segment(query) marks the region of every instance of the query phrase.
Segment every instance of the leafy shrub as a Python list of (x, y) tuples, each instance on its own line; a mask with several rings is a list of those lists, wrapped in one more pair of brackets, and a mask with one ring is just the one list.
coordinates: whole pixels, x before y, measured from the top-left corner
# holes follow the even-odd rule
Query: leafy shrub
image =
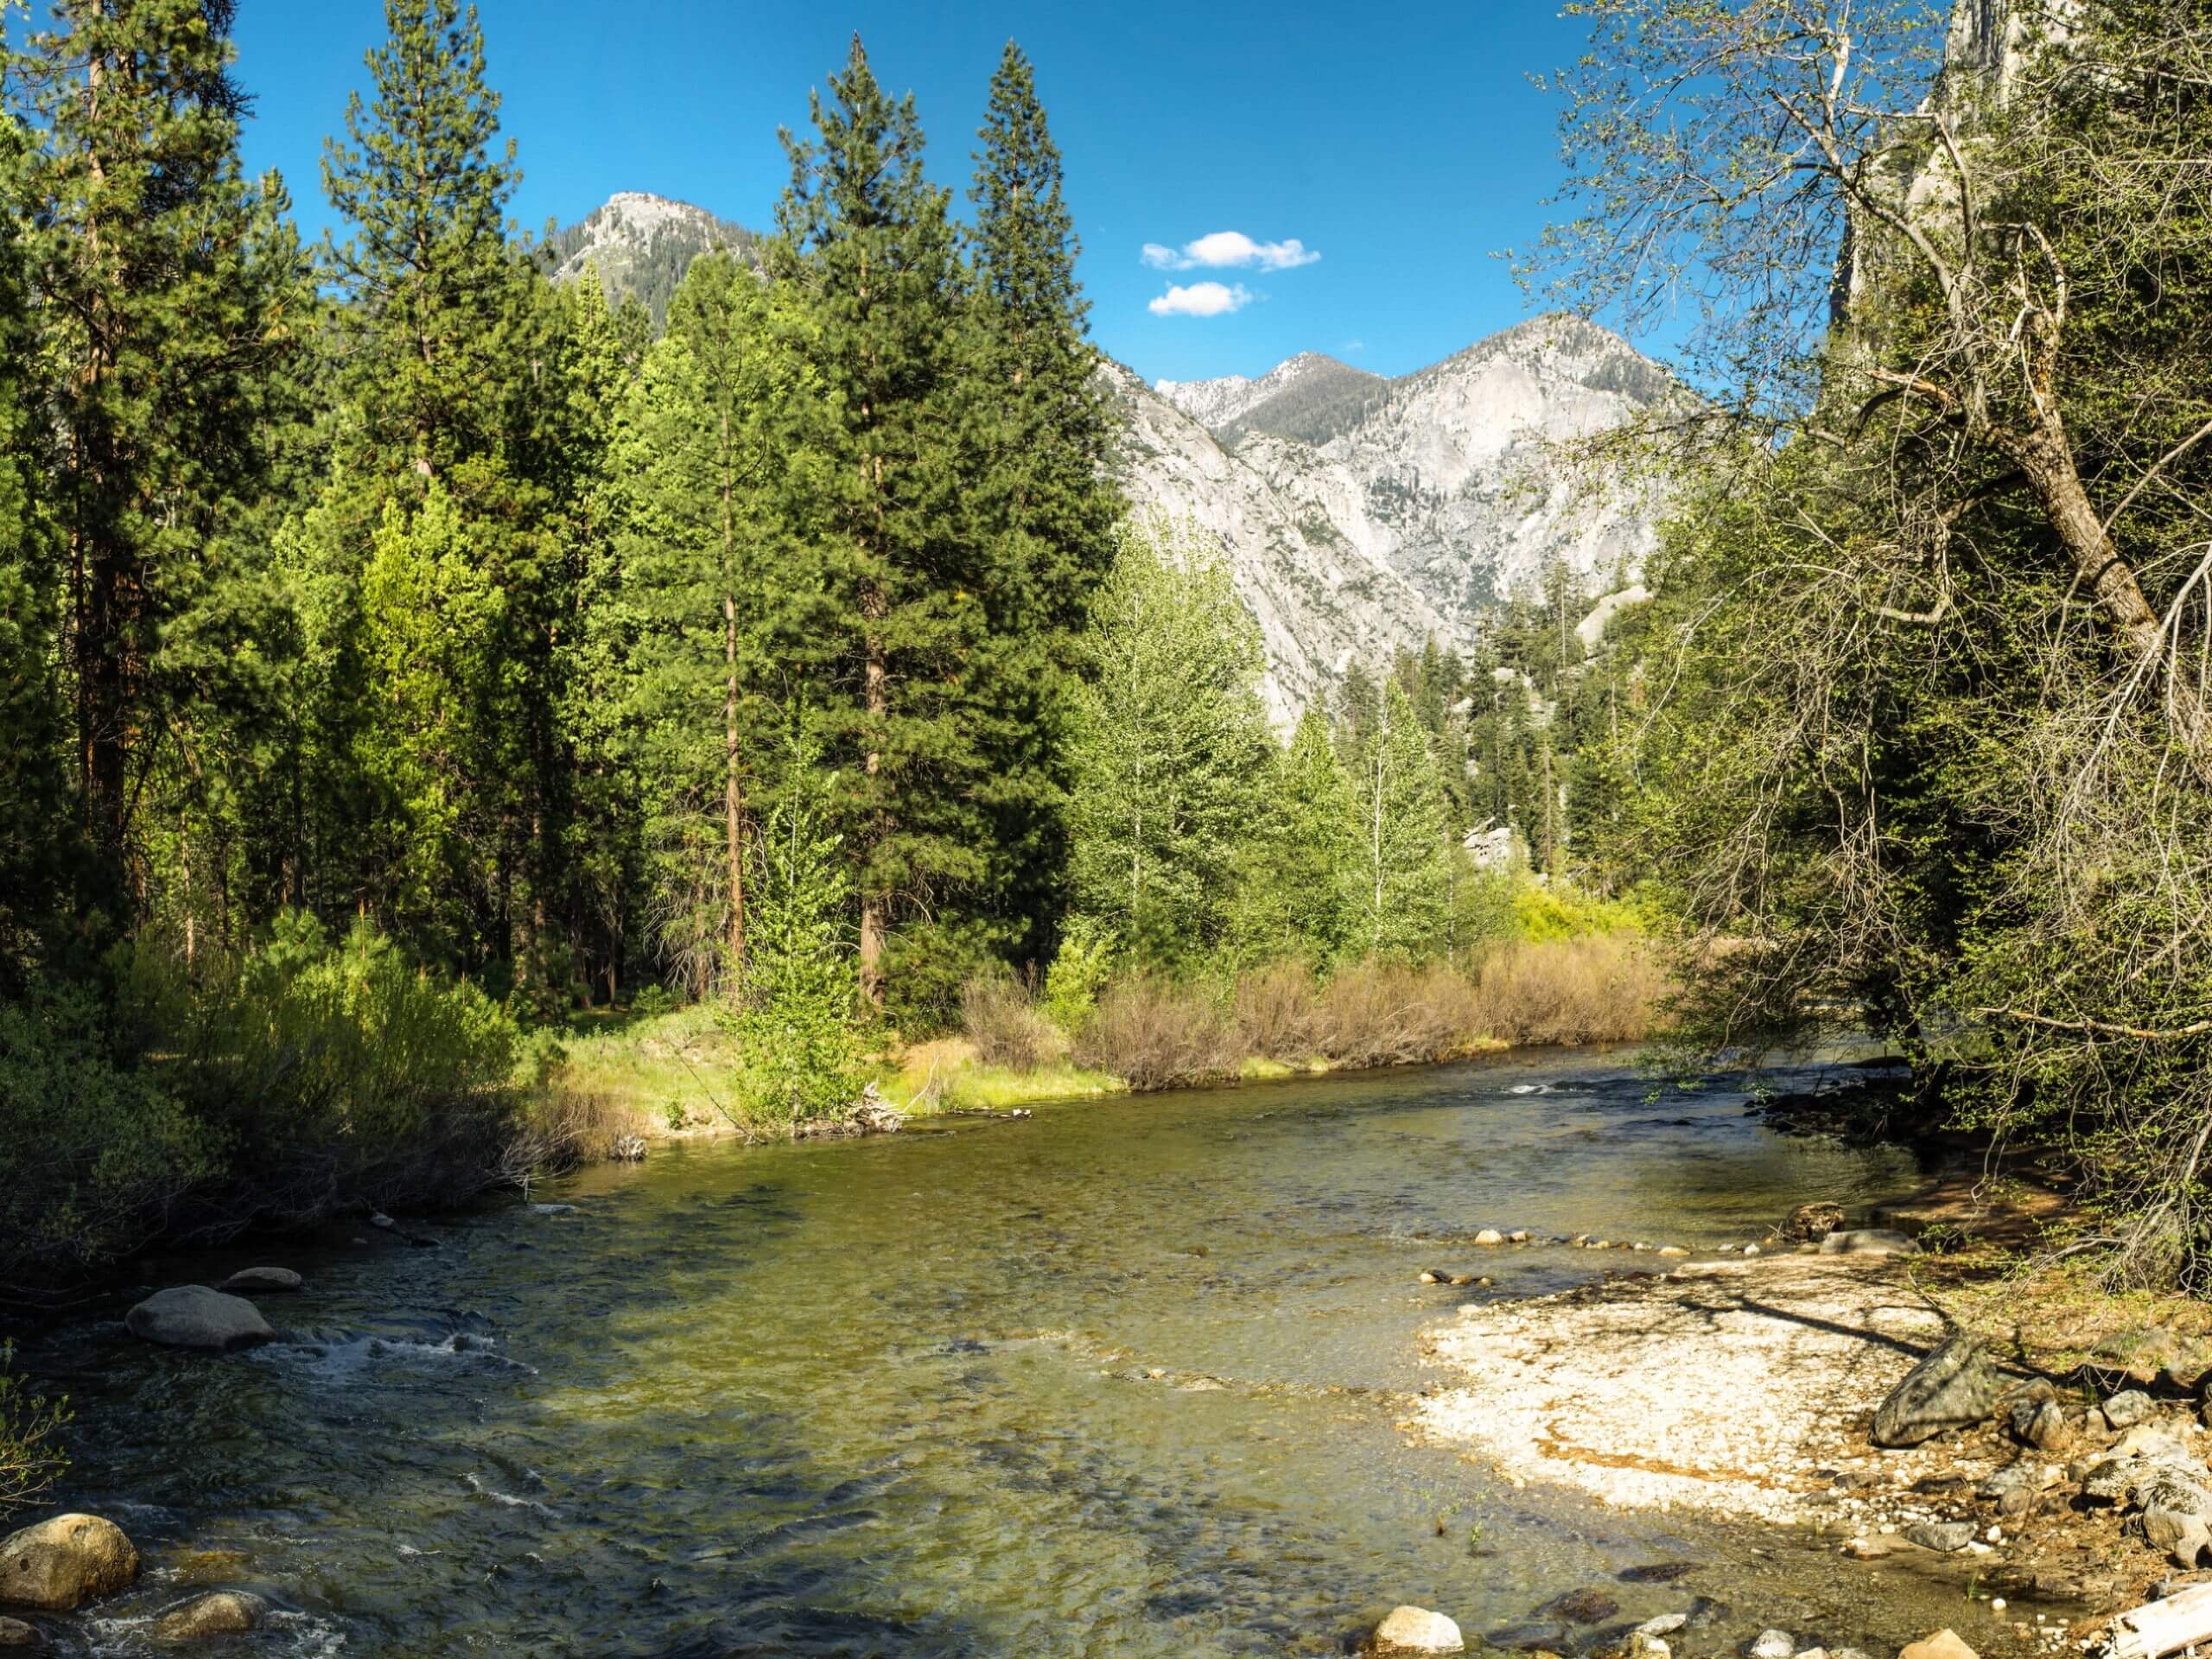
[(58, 1432), (72, 1420), (65, 1400), (52, 1400), (30, 1391), (12, 1369), (13, 1344), (0, 1343), (0, 1516), (5, 1516), (31, 1503), (49, 1489), (67, 1468), (67, 1459), (57, 1443)]
[(117, 1057), (111, 1010), (85, 988), (37, 993), (26, 1003), (0, 1006), (0, 1268), (10, 1280), (44, 1281), (74, 1276), (143, 1246), (169, 1229), (187, 1197), (217, 1172), (216, 1141), (151, 1074)]
[(1019, 1071), (1033, 1071), (1064, 1057), (1067, 1045), (1058, 1027), (1039, 1009), (1022, 986), (1003, 973), (972, 977), (963, 988), (961, 999), (962, 1027), (982, 1064)]
[(1562, 881), (1540, 882), (1523, 880), (1516, 884), (1510, 898), (1512, 936), (1529, 944), (1562, 941), (1589, 936), (1638, 931), (1639, 917), (1628, 905), (1599, 899)]
[(858, 979), (844, 916), (852, 886), (838, 855), (840, 838), (823, 830), (819, 798), (828, 787), (803, 749), (796, 757), (798, 776), (811, 781), (813, 791), (776, 806), (756, 849), (753, 916), (741, 1001), (724, 1016), (741, 1050), (741, 1089), (745, 1111), (757, 1124), (783, 1127), (842, 1112), (859, 1095), (867, 1079), (853, 1025), (858, 1008)]
[(1090, 1014), (1111, 971), (1115, 938), (1109, 929), (1092, 918), (1077, 916), (1069, 918), (1058, 948), (1046, 974), (1044, 1014), (1059, 1031), (1071, 1034), (1079, 1031)]
[(1105, 991), (1076, 1043), (1073, 1056), (1079, 1065), (1122, 1077), (1135, 1091), (1149, 1091), (1214, 1080), (1233, 1073), (1240, 1060), (1232, 1018), (1213, 998), (1193, 987), (1146, 975), (1119, 981)]
[(656, 982), (645, 986), (632, 997), (630, 1011), (633, 1017), (639, 1020), (655, 1019), (674, 1011), (677, 1005), (675, 996), (665, 986)]
[(516, 1077), (521, 1037), (511, 1017), (474, 985), (444, 982), (409, 963), (389, 938), (362, 919), (335, 944), (313, 917), (290, 912), (280, 918), (266, 947), (237, 960), (190, 967), (156, 947), (136, 950), (124, 964), (124, 1006), (143, 1026), (162, 1078), (194, 1118), (216, 1134), (228, 1166), (228, 1190), (194, 1224), (201, 1233), (232, 1232), (257, 1218), (293, 1224), (365, 1204), (382, 1207), (459, 1201), (498, 1179), (521, 1104)]

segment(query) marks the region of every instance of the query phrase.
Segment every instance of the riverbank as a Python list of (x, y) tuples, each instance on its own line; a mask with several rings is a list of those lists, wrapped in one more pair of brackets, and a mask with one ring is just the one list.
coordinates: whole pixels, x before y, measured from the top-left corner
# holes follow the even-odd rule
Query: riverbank
[[(1422, 1334), (1423, 1353), (1448, 1376), (1423, 1398), (1408, 1427), (1516, 1480), (1571, 1487), (1619, 1510), (1692, 1513), (1812, 1535), (1869, 1574), (1954, 1585), (1981, 1629), (1958, 1625), (1977, 1646), (1998, 1637), (2044, 1649), (2088, 1645), (2115, 1613), (2212, 1575), (2164, 1515), (2212, 1510), (2203, 1391), (2212, 1377), (2212, 1310), (2181, 1298), (2111, 1295), (2059, 1267), (2026, 1274), (1992, 1240), (2017, 1240), (2026, 1218), (2050, 1220), (2054, 1195), (2016, 1183), (1975, 1203), (1955, 1174), (1910, 1198), (1869, 1206), (1861, 1219), (1911, 1224), (1955, 1255), (1890, 1254), (1903, 1241), (1868, 1235), (1868, 1253), (1825, 1254), (1768, 1236), (1764, 1254), (1695, 1261), (1667, 1272), (1625, 1271), (1547, 1298), (1472, 1305)], [(1951, 1382), (1942, 1427), (1899, 1434), (1895, 1414), (1959, 1362), (1968, 1365), (1970, 1388)]]
[[(963, 998), (963, 1028), (948, 1035), (904, 1042), (893, 1033), (870, 1058), (878, 1096), (906, 1116), (1000, 1111), (1069, 1100), (1450, 1062), (1522, 1047), (1635, 1042), (1649, 1036), (1666, 983), (1660, 963), (1638, 935), (1618, 933), (1500, 943), (1471, 967), (1352, 963), (1324, 977), (1294, 961), (1272, 963), (1221, 978), (1179, 980), (1137, 973), (1058, 1001), (1005, 981), (976, 982)], [(592, 1116), (652, 1141), (776, 1133), (779, 1126), (752, 1122), (745, 1109), (744, 1056), (714, 1007), (588, 1015), (563, 1035), (546, 1088), (589, 1103)]]

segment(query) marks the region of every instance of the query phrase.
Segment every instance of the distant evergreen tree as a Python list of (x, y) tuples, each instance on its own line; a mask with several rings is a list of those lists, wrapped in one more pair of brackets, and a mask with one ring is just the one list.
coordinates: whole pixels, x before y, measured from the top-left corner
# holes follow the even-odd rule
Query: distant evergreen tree
[(1264, 651), (1257, 625), (1236, 594), (1219, 550), (1190, 531), (1157, 524), (1126, 531), (1112, 571), (1095, 599), (1075, 747), (1071, 887), (1077, 912), (1111, 926), (1141, 959), (1173, 960), (1213, 946), (1226, 932), (1236, 872), (1267, 801), (1274, 747), (1258, 691)]
[(968, 464), (971, 482), (963, 504), (984, 549), (988, 646), (972, 659), (985, 721), (982, 741), (993, 757), (992, 839), (1001, 865), (989, 881), (1008, 928), (1034, 931), (1049, 918), (1065, 855), (1064, 741), (1075, 640), (1091, 594), (1110, 563), (1120, 502), (1108, 475), (1115, 417), (1088, 331), (1075, 265), (1079, 245), (1062, 192), (1062, 168), (1026, 56), (1009, 41), (992, 80), (970, 195), (975, 209), (972, 293), (964, 331)]
[(1357, 846), (1353, 797), (1331, 740), (1327, 718), (1317, 709), (1308, 709), (1274, 767), (1264, 812), (1252, 838), (1252, 853), (1239, 878), (1236, 930), (1241, 953), (1258, 959), (1294, 954), (1321, 966), (1336, 960), (1351, 938), (1354, 919), (1350, 884)]
[(923, 136), (911, 97), (894, 100), (879, 85), (856, 35), (845, 68), (811, 104), (816, 139), (785, 138), (793, 177), (777, 212), (781, 237), (771, 251), (771, 272), (798, 295), (810, 313), (808, 354), (830, 418), (819, 441), (822, 461), (807, 530), (822, 556), (817, 582), (835, 601), (825, 683), (815, 704), (842, 782), (841, 835), (856, 864), (861, 985), (872, 1003), (884, 999), (893, 924), (906, 924), (938, 963), (973, 948), (959, 928), (995, 867), (988, 800), (995, 759), (979, 728), (973, 656), (985, 639), (987, 562), (963, 531), (962, 379), (954, 350), (961, 296), (947, 194), (922, 171)]
[(1426, 734), (1405, 690), (1394, 678), (1382, 690), (1377, 727), (1370, 741), (1345, 755), (1355, 815), (1354, 853), (1350, 869), (1357, 947), (1374, 955), (1417, 956), (1435, 947), (1444, 937), (1452, 878), (1446, 804)]
[(92, 899), (119, 924), (148, 912), (156, 898), (142, 836), (158, 768), (200, 766), (198, 737), (225, 717), (210, 687), (170, 647), (186, 637), (232, 632), (226, 619), (255, 597), (254, 550), (226, 541), (226, 531), (268, 468), (266, 401), (307, 303), (281, 184), (244, 178), (237, 149), (243, 97), (232, 80), (229, 0), (141, 0), (129, 6), (54, 0), (48, 28), (5, 54), (4, 79), (17, 91), (32, 138), (22, 186), (32, 212), (23, 249), (30, 291), (37, 296), (40, 452), (62, 568), (67, 692), (74, 702), (77, 785), (94, 858)]

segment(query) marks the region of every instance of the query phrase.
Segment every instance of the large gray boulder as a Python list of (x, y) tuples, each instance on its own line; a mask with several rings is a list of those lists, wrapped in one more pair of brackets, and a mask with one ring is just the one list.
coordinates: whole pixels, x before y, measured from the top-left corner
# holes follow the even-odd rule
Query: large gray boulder
[(134, 1335), (157, 1344), (205, 1351), (225, 1351), (273, 1338), (276, 1333), (251, 1302), (203, 1286), (171, 1287), (132, 1306), (126, 1316), (126, 1326)]
[(68, 1512), (16, 1531), (0, 1542), (0, 1601), (54, 1611), (72, 1611), (86, 1601), (119, 1591), (136, 1579), (139, 1563), (135, 1548), (118, 1527), (99, 1516)]
[(1918, 1445), (1945, 1431), (1977, 1425), (1996, 1414), (2007, 1385), (1982, 1342), (1969, 1332), (1954, 1335), (1920, 1361), (1885, 1399), (1875, 1414), (1872, 1439), (1878, 1446), (1899, 1447)]

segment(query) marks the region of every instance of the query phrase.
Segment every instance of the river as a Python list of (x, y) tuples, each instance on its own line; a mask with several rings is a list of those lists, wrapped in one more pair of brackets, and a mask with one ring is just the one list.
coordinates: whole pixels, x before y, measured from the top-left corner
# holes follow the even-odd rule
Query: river
[[(1401, 1600), (1450, 1612), (1471, 1636), (1529, 1624), (1560, 1592), (1601, 1586), (1624, 1620), (1691, 1608), (1715, 1652), (1777, 1621), (1836, 1644), (1902, 1635), (1918, 1610), (1859, 1606), (1824, 1548), (1507, 1485), (1457, 1454), (1400, 1432), (1408, 1395), (1444, 1380), (1419, 1358), (1415, 1333), (1469, 1298), (1536, 1294), (1649, 1259), (1554, 1247), (1484, 1250), (1468, 1241), (1484, 1225), (1712, 1247), (1755, 1237), (1802, 1198), (1866, 1202), (1911, 1185), (1904, 1154), (1771, 1133), (1734, 1090), (1660, 1088), (1622, 1056), (1545, 1052), (1434, 1069), (1052, 1106), (1022, 1122), (955, 1121), (858, 1143), (680, 1146), (463, 1217), (407, 1224), (437, 1247), (304, 1249), (278, 1244), (153, 1264), (160, 1282), (207, 1281), (257, 1260), (299, 1268), (308, 1291), (260, 1300), (283, 1340), (221, 1360), (151, 1349), (102, 1319), (44, 1334), (24, 1357), (74, 1398), (78, 1465), (60, 1497), (124, 1523), (149, 1565), (138, 1587), (65, 1630), (65, 1651), (136, 1651), (145, 1618), (202, 1584), (258, 1590), (281, 1611), (238, 1652), (364, 1655), (1281, 1655), (1333, 1653)], [(1699, 1564), (1679, 1583), (1623, 1581), (1624, 1570), (1678, 1560)], [(1491, 1274), (1493, 1287), (1419, 1285), (1427, 1266)]]

